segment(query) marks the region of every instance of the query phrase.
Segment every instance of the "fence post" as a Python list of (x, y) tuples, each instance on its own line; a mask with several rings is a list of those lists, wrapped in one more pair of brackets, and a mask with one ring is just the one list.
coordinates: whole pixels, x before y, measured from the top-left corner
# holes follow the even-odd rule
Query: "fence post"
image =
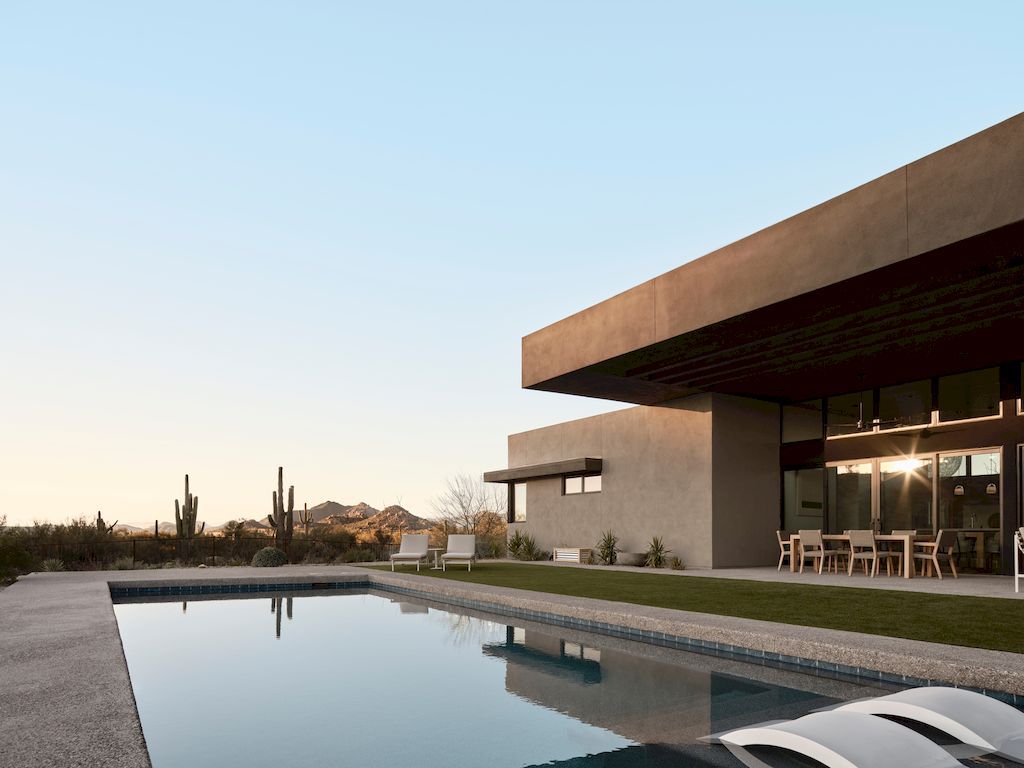
[(216, 551), (217, 539), (215, 536), (212, 540), (212, 555), (213, 565), (216, 566)]
[(136, 561), (136, 538), (133, 536), (131, 541), (132, 547), (132, 554), (133, 566)]

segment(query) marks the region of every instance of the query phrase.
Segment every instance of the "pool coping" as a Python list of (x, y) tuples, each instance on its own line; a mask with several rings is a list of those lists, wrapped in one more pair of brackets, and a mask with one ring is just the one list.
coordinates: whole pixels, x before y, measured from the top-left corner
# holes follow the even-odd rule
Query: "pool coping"
[(312, 585), (365, 587), (538, 622), (679, 649), (747, 658), (763, 663), (905, 685), (944, 683), (985, 691), (1017, 705), (1024, 704), (1024, 655), (644, 606), (435, 579), (348, 566), (288, 566), (268, 574), (266, 568), (182, 569), (31, 574), (0, 593), (0, 660), (0, 753), (6, 766), (99, 766), (140, 768), (150, 765), (113, 610), (112, 594), (129, 596), (256, 594), (287, 590), (313, 590)]

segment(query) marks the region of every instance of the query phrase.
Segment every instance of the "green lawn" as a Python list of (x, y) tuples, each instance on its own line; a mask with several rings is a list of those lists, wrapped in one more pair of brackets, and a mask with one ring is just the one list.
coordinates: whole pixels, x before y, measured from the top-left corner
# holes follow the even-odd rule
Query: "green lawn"
[(807, 584), (789, 584), (703, 577), (687, 577), (566, 567), (549, 567), (510, 563), (476, 564), (470, 574), (461, 565), (449, 572), (422, 570), (418, 575), (423, 578), (437, 578), (683, 610), (859, 632), (974, 647), (1024, 653), (1024, 600), (955, 596)]

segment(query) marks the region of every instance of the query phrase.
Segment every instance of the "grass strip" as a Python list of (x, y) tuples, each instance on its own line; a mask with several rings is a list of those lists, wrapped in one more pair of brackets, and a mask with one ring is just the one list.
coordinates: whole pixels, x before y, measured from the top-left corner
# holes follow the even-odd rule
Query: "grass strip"
[[(447, 572), (422, 569), (418, 576), (629, 603), (649, 606), (855, 632), (986, 649), (1024, 653), (1024, 600), (1020, 600), (844, 587), (666, 575), (507, 563), (483, 563), (475, 565), (471, 573), (458, 566)], [(375, 568), (389, 570), (388, 565)]]

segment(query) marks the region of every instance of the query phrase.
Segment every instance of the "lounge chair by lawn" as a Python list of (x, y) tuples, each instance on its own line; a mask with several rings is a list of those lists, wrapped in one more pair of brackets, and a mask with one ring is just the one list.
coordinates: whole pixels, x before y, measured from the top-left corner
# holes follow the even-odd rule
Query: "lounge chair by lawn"
[(441, 556), (442, 564), (442, 571), (446, 570), (447, 563), (452, 562), (465, 562), (471, 572), (472, 563), (475, 559), (475, 535), (448, 535), (447, 551)]
[(428, 553), (429, 541), (428, 534), (403, 534), (401, 540), (399, 551), (390, 557), (392, 571), (394, 571), (396, 562), (400, 563), (405, 562), (410, 563), (415, 562), (417, 571), (420, 571), (420, 563), (426, 559)]

